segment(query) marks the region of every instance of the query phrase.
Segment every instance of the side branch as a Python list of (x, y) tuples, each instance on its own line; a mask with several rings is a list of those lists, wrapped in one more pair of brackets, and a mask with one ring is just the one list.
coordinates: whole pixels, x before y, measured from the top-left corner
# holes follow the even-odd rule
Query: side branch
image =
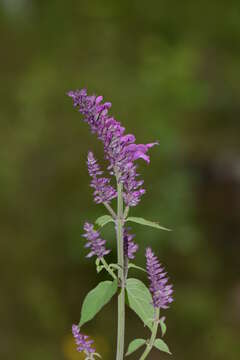
[(158, 327), (159, 323), (160, 309), (156, 309), (156, 311), (153, 328), (152, 330), (152, 334), (150, 339), (148, 343), (147, 344), (146, 348), (139, 360), (145, 360), (147, 356), (148, 356), (154, 345), (154, 344), (157, 334)]
[(113, 218), (114, 219), (118, 218), (117, 217), (116, 213), (114, 211), (110, 205), (108, 203), (104, 202), (103, 204), (105, 207), (109, 212)]

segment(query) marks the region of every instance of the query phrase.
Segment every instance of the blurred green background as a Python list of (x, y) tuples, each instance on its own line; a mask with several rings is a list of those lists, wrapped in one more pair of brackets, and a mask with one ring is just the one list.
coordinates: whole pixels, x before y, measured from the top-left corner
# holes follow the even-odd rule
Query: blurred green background
[[(89, 131), (65, 94), (70, 89), (85, 87), (113, 102), (111, 113), (124, 124), (128, 132), (135, 133), (139, 144), (159, 139), (160, 146), (151, 150), (151, 166), (140, 165), (147, 191), (140, 205), (130, 214), (158, 221), (174, 230), (171, 234), (134, 225), (140, 247), (137, 257), (138, 264), (144, 264), (144, 247), (150, 244), (166, 266), (175, 288), (175, 302), (166, 313), (168, 329), (166, 339), (176, 359), (236, 360), (240, 358), (240, 244), (239, 240), (240, 200), (240, 0), (218, 1), (146, 1), (0, 0), (0, 77), (1, 165), (0, 169), (1, 237), (0, 266), (1, 291), (0, 298), (0, 358), (4, 360), (75, 360), (83, 358), (75, 350), (71, 335), (71, 324), (78, 321), (83, 297), (104, 275), (96, 275), (93, 262), (84, 259), (82, 227), (85, 220), (93, 221), (97, 216), (105, 213), (104, 208), (93, 203), (85, 161), (89, 148), (102, 157), (102, 146)], [(85, 331), (95, 339), (97, 348), (105, 360), (114, 358), (116, 335), (116, 302), (111, 302), (94, 321), (85, 326)], [(148, 332), (132, 312), (128, 311), (126, 343), (138, 336), (147, 336)], [(114, 259), (116, 252), (112, 226), (108, 225), (103, 234), (112, 244), (114, 250), (110, 258)], [(149, 359), (169, 359), (169, 357), (153, 351)]]

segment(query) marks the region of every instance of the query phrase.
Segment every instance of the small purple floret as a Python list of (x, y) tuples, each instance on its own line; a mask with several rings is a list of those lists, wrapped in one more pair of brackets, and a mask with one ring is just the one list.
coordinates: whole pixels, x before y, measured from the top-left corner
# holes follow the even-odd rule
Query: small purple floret
[(123, 238), (124, 244), (124, 255), (129, 259), (134, 259), (135, 257), (135, 253), (136, 253), (138, 249), (138, 245), (135, 243), (134, 243), (133, 239), (135, 236), (134, 234), (130, 234), (128, 231), (131, 229), (129, 228), (124, 228)]
[(153, 146), (157, 144), (156, 142), (147, 144), (135, 144), (135, 136), (131, 134), (125, 134), (125, 129), (120, 122), (116, 121), (113, 117), (109, 116), (108, 111), (111, 106), (110, 102), (102, 103), (103, 97), (94, 95), (88, 96), (86, 89), (80, 89), (82, 90), (71, 91), (67, 93), (73, 100), (73, 105), (78, 108), (79, 112), (84, 116), (84, 121), (89, 124), (92, 132), (97, 134), (98, 138), (103, 142), (105, 157), (109, 162), (108, 171), (109, 169), (111, 175), (116, 175), (119, 180), (123, 183), (124, 192), (123, 195), (124, 201), (127, 206), (136, 206), (139, 202), (141, 197), (145, 192), (145, 190), (141, 188), (143, 181), (137, 181), (138, 174), (136, 168), (135, 160), (142, 159), (148, 163), (150, 162), (150, 158), (147, 154), (148, 150)]
[(102, 177), (98, 177), (103, 174), (92, 152), (89, 152), (87, 162), (89, 175), (92, 177), (91, 185), (89, 185), (95, 189), (94, 194), (94, 201), (97, 203), (108, 203), (114, 198), (118, 195), (115, 189), (110, 185), (109, 186), (110, 180), (109, 178)]
[(77, 346), (77, 351), (80, 352), (85, 352), (87, 356), (91, 357), (92, 358), (91, 354), (95, 353), (96, 349), (92, 347), (92, 345), (94, 341), (92, 340), (88, 340), (89, 338), (89, 336), (81, 334), (78, 326), (76, 325), (72, 325), (72, 333), (75, 340), (75, 342)]
[(84, 228), (85, 232), (83, 235), (88, 241), (85, 246), (86, 248), (90, 248), (91, 251), (90, 251), (86, 257), (89, 258), (93, 256), (97, 256), (99, 258), (103, 257), (111, 252), (105, 248), (105, 246), (106, 240), (102, 239), (98, 231), (94, 230), (94, 225), (87, 222), (84, 225)]
[(150, 279), (150, 291), (152, 295), (153, 300), (153, 304), (155, 308), (160, 308), (167, 309), (170, 303), (174, 301), (172, 296), (173, 292), (172, 285), (167, 284), (168, 281), (167, 274), (161, 266), (157, 258), (149, 246), (146, 250), (146, 265), (149, 281)]

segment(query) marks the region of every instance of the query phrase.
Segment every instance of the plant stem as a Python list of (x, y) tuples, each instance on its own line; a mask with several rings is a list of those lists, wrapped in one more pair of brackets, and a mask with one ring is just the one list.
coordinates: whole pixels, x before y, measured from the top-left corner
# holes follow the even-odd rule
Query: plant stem
[(148, 344), (147, 345), (145, 350), (139, 360), (143, 360), (147, 357), (151, 350), (154, 344), (156, 338), (159, 322), (160, 309), (156, 309), (155, 320), (154, 318), (154, 323), (152, 331), (152, 334)]
[(110, 205), (108, 203), (104, 202), (103, 204), (109, 212), (113, 218), (114, 219), (118, 218), (117, 217), (116, 213), (114, 211)]
[(125, 287), (124, 264), (124, 259), (123, 236), (123, 206), (122, 187), (122, 183), (119, 181), (117, 185), (118, 195), (117, 215), (116, 224), (117, 241), (118, 263), (119, 266), (118, 275), (120, 282), (121, 288), (118, 297), (118, 324), (117, 345), (117, 351), (116, 360), (123, 360), (124, 354), (124, 345), (125, 323)]
[(129, 261), (127, 256), (124, 256), (124, 275), (125, 283), (127, 281), (128, 271), (128, 265)]
[(116, 280), (117, 278), (113, 271), (111, 269), (108, 264), (103, 257), (99, 259), (101, 260), (101, 261), (104, 266), (104, 267), (109, 274)]
[(124, 211), (124, 216), (123, 214), (124, 219), (126, 219), (128, 215), (129, 211), (129, 206), (126, 206), (125, 210)]

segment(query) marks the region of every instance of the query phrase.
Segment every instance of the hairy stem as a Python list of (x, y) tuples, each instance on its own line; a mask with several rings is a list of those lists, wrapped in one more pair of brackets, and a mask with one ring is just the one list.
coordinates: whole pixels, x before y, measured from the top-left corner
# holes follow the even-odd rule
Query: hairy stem
[(157, 334), (157, 333), (159, 322), (160, 309), (156, 309), (156, 311), (152, 333), (151, 337), (147, 345), (145, 350), (139, 360), (143, 360), (146, 359), (146, 358), (150, 352), (154, 344)]
[(117, 242), (118, 262), (119, 267), (118, 274), (119, 279), (121, 287), (118, 297), (118, 324), (117, 345), (117, 351), (116, 360), (123, 360), (124, 354), (124, 345), (125, 323), (125, 287), (124, 264), (124, 258), (123, 235), (123, 206), (122, 187), (122, 183), (118, 182), (117, 186), (118, 194), (117, 216), (116, 223)]
[(101, 258), (100, 259), (104, 267), (109, 274), (116, 280), (117, 280), (117, 277), (116, 276), (108, 264), (103, 257)]

